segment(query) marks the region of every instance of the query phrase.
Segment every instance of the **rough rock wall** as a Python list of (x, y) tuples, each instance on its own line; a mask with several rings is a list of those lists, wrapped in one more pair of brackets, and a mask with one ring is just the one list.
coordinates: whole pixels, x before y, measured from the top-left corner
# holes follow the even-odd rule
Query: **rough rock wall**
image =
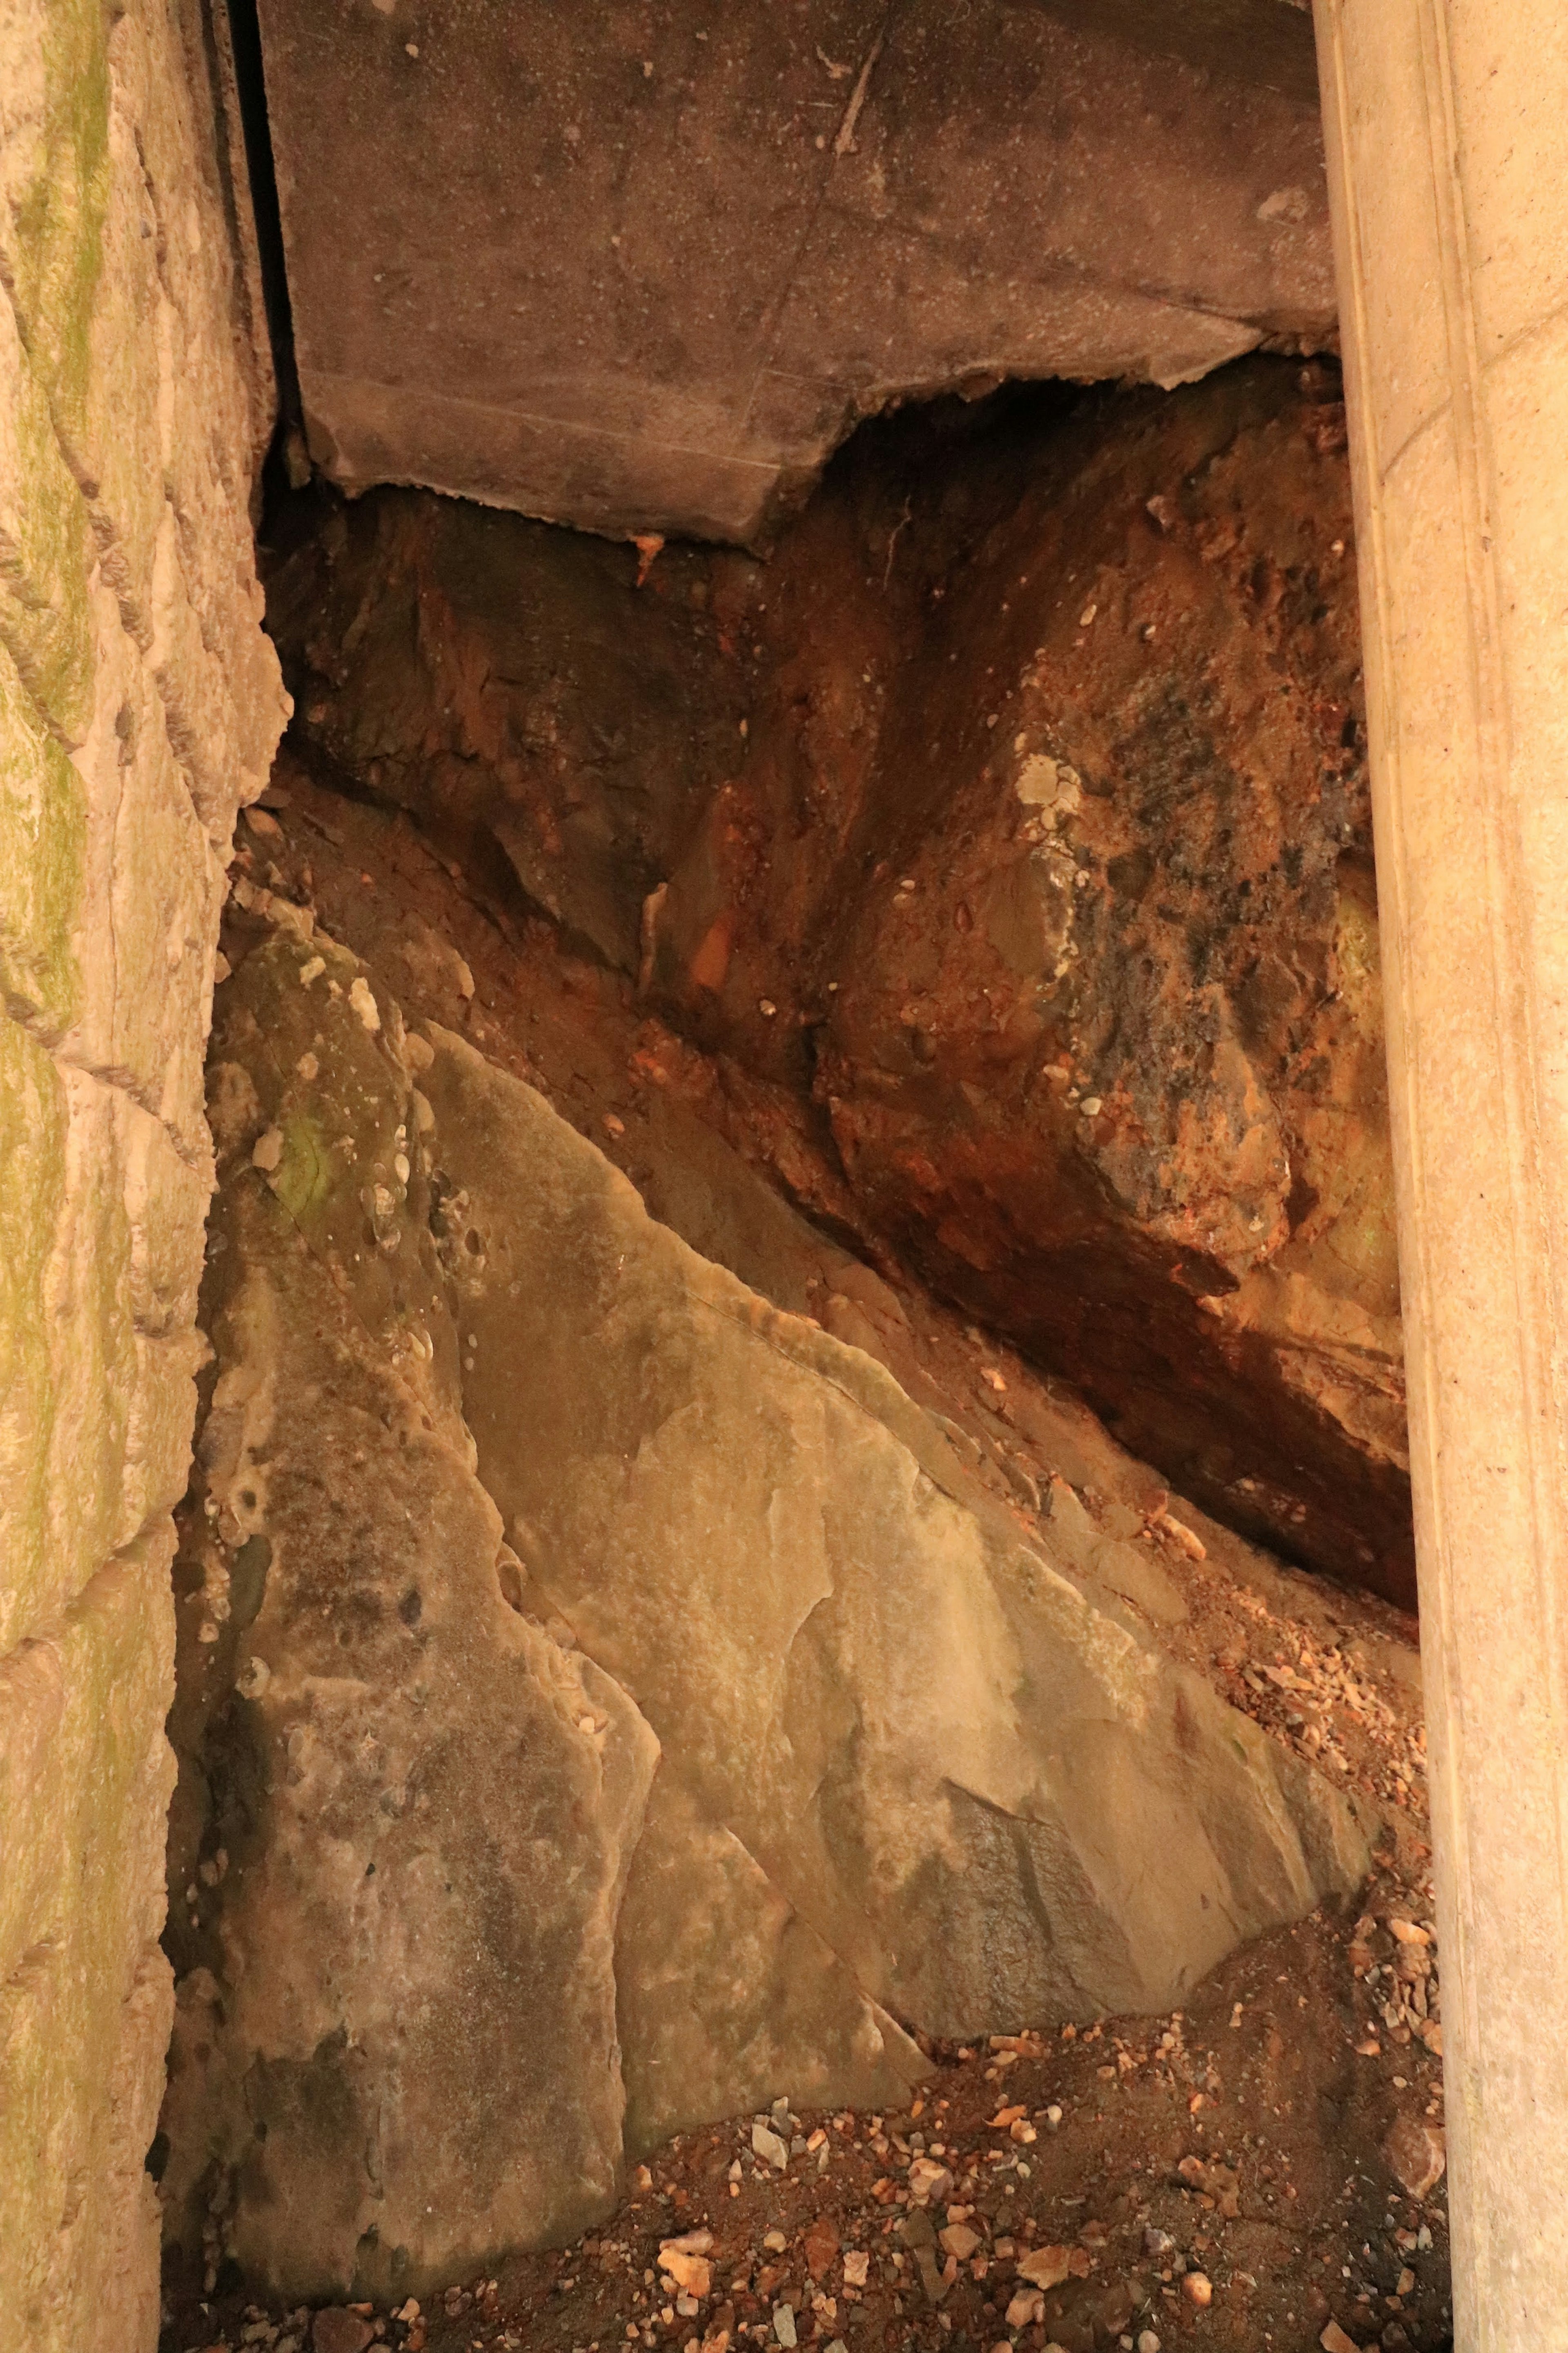
[(1172, 2004), (1235, 1944), (1354, 1885), (1366, 1852), (1347, 1798), (1220, 1701), (1139, 1616), (1183, 1607), (1156, 1565), (1060, 1495), (1051, 1515), (1005, 1509), (973, 1473), (959, 1437), (859, 1348), (776, 1306), (649, 1218), (630, 1182), (518, 1077), (437, 1024), (409, 1029), (398, 997), (300, 908), (245, 881), (237, 889), (209, 1075), (220, 1175), (202, 1303), (216, 1351), (179, 1561), (179, 1788), (170, 1827), (179, 2007), (166, 2116), (170, 2236), (293, 2295), (417, 2291), (520, 2246), (568, 2239), (615, 2202), (624, 2155), (775, 2096), (883, 2104), (922, 2066), (897, 2020), (944, 2037)]
[(1252, 359), (1177, 393), (1027, 394), (879, 426), (845, 453), (767, 563), (683, 546), (663, 551), (639, 590), (630, 553), (455, 502), (388, 492), (328, 513), (269, 582), (270, 610), (302, 708), (299, 739), (327, 774), (408, 810), (470, 875), (498, 888), (508, 863), (533, 902), (671, 1011), (684, 1030), (806, 1108), (862, 1223), (984, 1320), (1083, 1386), (1128, 1446), (1254, 1538), (1408, 1604), (1414, 1586), (1385, 1082), (1343, 410), (1333, 369)]
[(157, 2337), (157, 2208), (142, 2165), (155, 2126), (172, 2000), (162, 1954), (163, 1815), (174, 1772), (163, 1729), (172, 1687), (171, 1509), (185, 1484), (199, 1343), (193, 1326), (211, 1166), (201, 1084), (219, 910), (236, 807), (260, 788), (286, 708), (255, 581), (247, 514), (256, 455), (270, 427), (270, 380), (257, 347), (220, 53), (199, 11), (148, 0), (111, 16), (91, 0), (22, 0), (0, 13), (0, 2309), (29, 2348), (142, 2353)]

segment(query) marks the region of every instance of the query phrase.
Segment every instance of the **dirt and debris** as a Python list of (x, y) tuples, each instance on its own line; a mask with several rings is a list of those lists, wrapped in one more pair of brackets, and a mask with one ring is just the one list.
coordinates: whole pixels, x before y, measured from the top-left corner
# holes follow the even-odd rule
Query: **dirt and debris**
[(1215, 2353), (1373, 2345), (1435, 2352), (1450, 2342), (1439, 2062), (1417, 2041), (1362, 2055), (1375, 2004), (1352, 1955), (1370, 1919), (1403, 1918), (1426, 1899), (1388, 1861), (1373, 1878), (1362, 1922), (1312, 1918), (1238, 1955), (1172, 2015), (932, 2050), (931, 2079), (903, 2115), (795, 2112), (784, 2094), (767, 2115), (679, 2137), (636, 2172), (618, 2214), (576, 2245), (498, 2264), (492, 2274), (380, 2310), (272, 2313), (236, 2294), (172, 2298), (164, 2353), (258, 2345), (274, 2353), (343, 2353), (379, 2338), (414, 2353), (604, 2353), (632, 2345), (719, 2353), (743, 2343), (874, 2348), (1064, 2348), (1206, 2347)]
[(360, 2353), (375, 2342), (420, 2353), (610, 2353), (619, 2348), (723, 2353), (745, 2344), (889, 2353), (900, 2346), (1069, 2353), (1406, 2346), (1435, 2353), (1450, 2343), (1438, 1964), (1432, 1917), (1417, 1656), (1412, 1622), (1386, 1605), (1271, 1562), (1120, 1451), (1073, 1395), (935, 1301), (860, 1229), (827, 1157), (788, 1096), (685, 1044), (643, 1010), (629, 979), (567, 952), (552, 926), (426, 844), (407, 817), (331, 792), (286, 760), (268, 797), (276, 831), (255, 831), (237, 865), (248, 886), (300, 904), (373, 968), (395, 957), (401, 994), (540, 1089), (659, 1206), (672, 1134), (710, 1135), (776, 1199), (809, 1212), (816, 1253), (785, 1268), (827, 1327), (881, 1356), (912, 1396), (943, 1419), (1022, 1521), (1077, 1513), (1150, 1566), (1148, 1584), (1128, 1597), (1173, 1653), (1380, 1817), (1375, 1872), (1343, 1918), (1321, 1914), (1237, 1954), (1172, 2014), (929, 2048), (930, 2080), (900, 2115), (795, 2110), (785, 2084), (771, 2111), (679, 2137), (633, 2173), (616, 2214), (575, 2245), (494, 2263), (486, 2274), (374, 2305), (279, 2311), (254, 2300), (214, 2236), (205, 2271), (167, 2279), (163, 2352)]

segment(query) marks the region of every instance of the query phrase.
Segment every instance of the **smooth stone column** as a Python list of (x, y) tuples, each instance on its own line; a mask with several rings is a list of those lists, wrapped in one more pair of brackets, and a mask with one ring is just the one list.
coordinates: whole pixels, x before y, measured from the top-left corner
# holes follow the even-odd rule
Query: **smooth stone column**
[(1355, 475), (1379, 877), (1384, 929), (1443, 1984), (1458, 2353), (1520, 2353), (1568, 2344), (1568, 1366), (1563, 1359), (1568, 1281), (1568, 12), (1559, 0), (1315, 0)]

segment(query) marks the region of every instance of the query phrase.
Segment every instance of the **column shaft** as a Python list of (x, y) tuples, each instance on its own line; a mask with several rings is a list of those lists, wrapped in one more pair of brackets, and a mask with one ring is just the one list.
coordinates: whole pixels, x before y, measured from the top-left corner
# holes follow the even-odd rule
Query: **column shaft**
[(1518, 2353), (1568, 2342), (1568, 2272), (1561, 2231), (1568, 2193), (1568, 1470), (1564, 1304), (1568, 1298), (1568, 14), (1556, 0), (1315, 0), (1355, 480), (1389, 1039), (1437, 1882), (1458, 2353)]

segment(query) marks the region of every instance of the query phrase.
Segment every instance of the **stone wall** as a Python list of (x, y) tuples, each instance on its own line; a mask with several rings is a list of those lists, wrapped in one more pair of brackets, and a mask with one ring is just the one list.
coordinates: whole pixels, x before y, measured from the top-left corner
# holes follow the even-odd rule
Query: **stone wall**
[(186, 1479), (199, 1341), (194, 1315), (211, 1174), (201, 1080), (224, 878), (237, 807), (260, 790), (286, 709), (254, 574), (248, 503), (271, 413), (220, 29), (180, 0), (14, 0), (0, 12), (0, 2309), (31, 2353), (140, 2353), (157, 2338), (157, 2212), (144, 2161), (155, 2127), (170, 2012), (169, 1971), (161, 1953), (172, 1637), (170, 1512)]

